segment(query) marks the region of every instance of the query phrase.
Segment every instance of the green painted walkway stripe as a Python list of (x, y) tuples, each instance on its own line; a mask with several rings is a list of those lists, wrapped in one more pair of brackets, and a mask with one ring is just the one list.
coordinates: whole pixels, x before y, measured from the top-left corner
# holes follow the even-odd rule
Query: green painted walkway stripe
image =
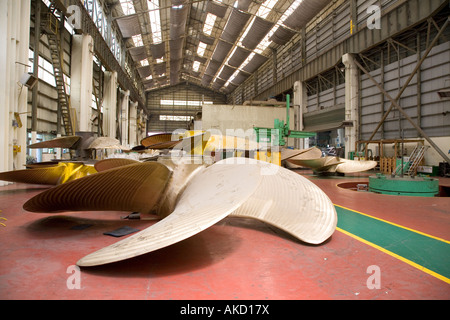
[(380, 220), (335, 205), (338, 217), (338, 227), (352, 234), (376, 245), (395, 254), (411, 261), (434, 272), (447, 278), (450, 278), (450, 244), (446, 242)]

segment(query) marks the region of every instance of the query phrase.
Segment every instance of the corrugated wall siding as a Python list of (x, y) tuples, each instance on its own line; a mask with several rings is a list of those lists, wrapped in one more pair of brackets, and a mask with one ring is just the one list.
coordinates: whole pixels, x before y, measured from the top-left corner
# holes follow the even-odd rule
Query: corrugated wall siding
[[(433, 48), (421, 67), (420, 78), (420, 86), (418, 86), (418, 75), (415, 76), (399, 100), (399, 104), (414, 121), (418, 122), (427, 135), (432, 137), (443, 136), (450, 136), (450, 101), (441, 99), (437, 92), (442, 89), (450, 89), (450, 42), (446, 42)], [(361, 130), (361, 140), (367, 140), (381, 119), (383, 113), (387, 111), (391, 104), (373, 84), (367, 75), (361, 75), (361, 114), (360, 118)], [(383, 82), (381, 74), (383, 72), (385, 90), (394, 98), (413, 70), (417, 63), (417, 55), (412, 55), (386, 65), (369, 73), (380, 83)], [(406, 138), (418, 137), (418, 133), (410, 123), (394, 108), (385, 120), (384, 125), (374, 137), (374, 139), (389, 139), (400, 138), (402, 129)]]

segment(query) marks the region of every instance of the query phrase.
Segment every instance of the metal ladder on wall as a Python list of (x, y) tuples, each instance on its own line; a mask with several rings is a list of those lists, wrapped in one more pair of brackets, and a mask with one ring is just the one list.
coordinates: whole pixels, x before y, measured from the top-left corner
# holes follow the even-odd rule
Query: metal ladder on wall
[(44, 11), (45, 16), (42, 20), (41, 27), (47, 36), (54, 72), (54, 74), (58, 96), (58, 106), (61, 112), (61, 117), (63, 121), (63, 125), (66, 135), (74, 135), (73, 125), (71, 119), (71, 114), (70, 101), (66, 91), (64, 79), (62, 55), (60, 42), (58, 36), (59, 21), (55, 14), (57, 14), (56, 9), (52, 1), (47, 12)]

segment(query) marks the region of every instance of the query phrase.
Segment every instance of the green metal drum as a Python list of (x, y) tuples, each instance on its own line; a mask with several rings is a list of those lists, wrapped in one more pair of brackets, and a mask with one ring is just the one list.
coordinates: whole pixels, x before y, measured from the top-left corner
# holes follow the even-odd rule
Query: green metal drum
[(433, 197), (439, 195), (439, 180), (428, 177), (397, 177), (386, 176), (382, 174), (376, 174), (378, 175), (369, 177), (369, 191), (371, 192), (384, 194), (397, 195), (412, 196)]

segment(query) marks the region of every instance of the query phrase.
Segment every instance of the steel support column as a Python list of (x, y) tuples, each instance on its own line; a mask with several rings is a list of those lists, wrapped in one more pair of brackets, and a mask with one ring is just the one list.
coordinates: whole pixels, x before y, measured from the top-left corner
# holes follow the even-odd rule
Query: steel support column
[(73, 131), (92, 131), (91, 121), (92, 91), (93, 65), (93, 38), (87, 34), (80, 35), (74, 35), (72, 43), (71, 91), (70, 95), (71, 99), (71, 107), (77, 110), (78, 130)]
[(104, 108), (103, 115), (104, 120), (103, 123), (103, 128), (105, 136), (112, 138), (116, 138), (116, 125), (117, 103), (117, 85), (118, 87), (117, 78), (118, 74), (114, 71), (105, 71), (104, 91), (103, 108)]
[[(41, 1), (36, 1), (35, 11), (34, 32), (34, 45), (33, 68), (33, 76), (38, 78), (39, 60), (39, 47), (41, 32)], [(38, 101), (38, 97), (39, 81), (37, 81), (32, 90), (32, 98), (31, 121), (31, 143), (37, 142), (37, 119)], [(37, 154), (37, 149), (32, 149), (31, 153), (34, 158)]]
[[(304, 131), (303, 118), (303, 114), (305, 113), (307, 105), (307, 93), (306, 84), (301, 81), (295, 81), (293, 89), (293, 105), (295, 112), (296, 120), (294, 129), (298, 131)], [(305, 141), (305, 139), (295, 139), (295, 147), (301, 149), (309, 147), (308, 141)]]
[(357, 62), (353, 54), (343, 54), (342, 61), (345, 66), (345, 122), (352, 122), (352, 126), (345, 127), (345, 149), (347, 156), (350, 152), (355, 151), (355, 144), (358, 140), (359, 124), (359, 72), (356, 64)]

